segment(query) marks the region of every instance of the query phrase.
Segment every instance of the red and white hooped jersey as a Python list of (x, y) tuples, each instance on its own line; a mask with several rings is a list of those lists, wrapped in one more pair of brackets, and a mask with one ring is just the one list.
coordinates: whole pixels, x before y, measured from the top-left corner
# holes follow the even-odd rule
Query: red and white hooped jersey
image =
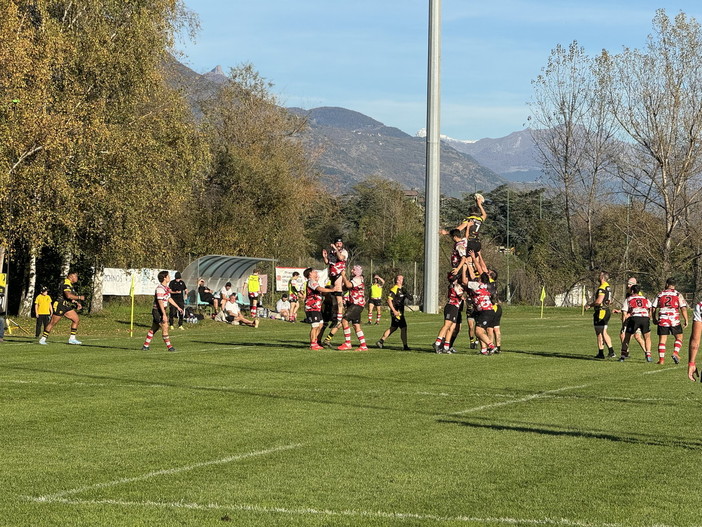
[(473, 303), (476, 310), (483, 311), (492, 310), (493, 306), (490, 292), (486, 284), (479, 282), (470, 282), (468, 287), (472, 290)]
[(322, 294), (317, 290), (320, 286), (318, 282), (312, 282), (308, 281), (306, 284), (305, 311), (321, 311), (322, 301)]
[(344, 258), (343, 260), (339, 260), (339, 254), (333, 251), (329, 252), (327, 257), (328, 263), (328, 272), (330, 276), (340, 276), (346, 268), (346, 266), (348, 259), (348, 252), (346, 249), (342, 249), (339, 251)]
[(349, 290), (349, 300), (351, 304), (359, 306), (364, 307), (366, 303), (365, 296), (365, 287), (364, 280), (362, 276), (356, 276), (351, 279), (352, 286)]
[(168, 301), (171, 297), (171, 290), (166, 286), (159, 284), (156, 288), (155, 292), (154, 299), (153, 309), (159, 310), (159, 301), (164, 308), (168, 305)]
[(466, 246), (467, 242), (466, 238), (463, 238), (455, 243), (451, 256), (451, 264), (452, 268), (456, 268), (460, 263), (462, 258), (466, 256)]
[(676, 289), (667, 289), (660, 293), (653, 302), (652, 307), (658, 309), (659, 326), (666, 327), (674, 327), (680, 325), (680, 309), (688, 306), (683, 296)]
[(447, 297), (447, 304), (455, 306), (459, 306), (463, 300), (464, 291), (463, 287), (458, 280), (455, 280), (449, 283)]
[(627, 312), (632, 316), (645, 317), (649, 317), (649, 310), (651, 307), (651, 303), (648, 299), (638, 293), (637, 295), (633, 295), (627, 298), (626, 302), (624, 303), (622, 311)]
[(693, 321), (700, 322), (702, 322), (702, 302), (698, 302), (695, 306), (693, 310)]

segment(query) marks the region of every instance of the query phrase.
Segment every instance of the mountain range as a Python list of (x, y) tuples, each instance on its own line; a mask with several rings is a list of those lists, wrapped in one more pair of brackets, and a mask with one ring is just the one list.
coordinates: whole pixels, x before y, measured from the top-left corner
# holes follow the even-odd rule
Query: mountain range
[[(374, 175), (396, 181), (406, 189), (423, 191), (425, 182), (426, 144), (421, 133), (413, 136), (353, 110), (335, 107), (322, 107), (309, 110), (298, 108), (287, 108), (291, 112), (306, 117), (309, 127), (300, 138), (310, 151), (316, 153), (315, 167), (321, 175), (323, 182), (332, 193), (343, 194), (356, 184)], [(441, 154), (441, 191), (444, 195), (459, 197), (463, 194), (490, 190), (504, 183), (534, 181), (540, 173), (534, 152), (534, 143), (527, 129), (499, 139), (483, 139), (473, 142), (442, 137)], [(196, 116), (201, 117), (201, 104), (215, 95), (220, 86), (229, 79), (219, 66), (201, 75), (174, 59), (166, 65), (170, 82), (184, 93)]]

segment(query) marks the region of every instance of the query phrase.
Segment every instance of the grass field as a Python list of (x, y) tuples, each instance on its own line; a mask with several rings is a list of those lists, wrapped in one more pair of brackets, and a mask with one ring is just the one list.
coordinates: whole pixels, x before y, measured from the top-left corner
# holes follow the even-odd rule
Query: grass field
[[(648, 364), (635, 344), (631, 362), (596, 361), (591, 319), (573, 310), (547, 310), (543, 321), (532, 307), (505, 309), (503, 354), (486, 358), (468, 350), (464, 334), (458, 355), (425, 354), (440, 326), (440, 316), (408, 315), (411, 352), (402, 351), (398, 333), (389, 338), (386, 349), (366, 352), (311, 351), (305, 347), (309, 326), (264, 320), (257, 330), (207, 321), (174, 334), (175, 353), (168, 353), (157, 336), (149, 352), (140, 351), (149, 314), (141, 313), (135, 336), (130, 340), (125, 312), (115, 311), (113, 317), (85, 317), (80, 347), (67, 345), (68, 323), (62, 320), (45, 348), (15, 334), (0, 345), (0, 430), (2, 459), (0, 525), (113, 526), (230, 525), (263, 526), (448, 526), (692, 526), (701, 524), (702, 464), (701, 386), (687, 381), (684, 366)], [(366, 326), (369, 342), (376, 342), (384, 326)]]

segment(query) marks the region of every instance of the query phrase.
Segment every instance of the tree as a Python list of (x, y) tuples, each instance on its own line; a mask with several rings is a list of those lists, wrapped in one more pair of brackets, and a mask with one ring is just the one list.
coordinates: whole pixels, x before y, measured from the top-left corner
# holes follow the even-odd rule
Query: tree
[(422, 258), (423, 244), (423, 214), (420, 207), (406, 198), (402, 188), (398, 183), (377, 177), (372, 177), (354, 186), (342, 211), (345, 222), (345, 229), (348, 233), (351, 245), (356, 246), (360, 255), (374, 259), (391, 259), (409, 261), (415, 261)]
[[(606, 199), (606, 176), (612, 175), (615, 156), (615, 122), (607, 109), (603, 95), (603, 86), (597, 73), (599, 65), (586, 55), (584, 49), (574, 41), (567, 50), (559, 45), (552, 51), (546, 66), (534, 82), (534, 99), (531, 104), (532, 114), (529, 119), (535, 126), (532, 135), (546, 172), (563, 193), (565, 213), (570, 243), (570, 254), (573, 261), (584, 257), (590, 271), (595, 269), (594, 221)], [(585, 225), (585, 255), (581, 254), (576, 221)]]
[(627, 192), (642, 203), (645, 210), (654, 209), (660, 216), (664, 233), (648, 232), (649, 242), (657, 247), (653, 259), (660, 277), (671, 274), (674, 250), (687, 241), (682, 225), (690, 208), (699, 204), (702, 187), (702, 37), (699, 23), (681, 12), (671, 21), (663, 10), (658, 10), (653, 22), (654, 32), (650, 35), (645, 50), (625, 48), (620, 54), (612, 55), (605, 51), (600, 56), (602, 82), (607, 88), (609, 108), (633, 146), (619, 158), (620, 170), (619, 174)]
[(231, 70), (228, 81), (214, 99), (204, 106), (203, 130), (211, 153), (211, 159), (206, 173), (204, 185), (192, 223), (196, 228), (190, 251), (196, 254), (218, 253), (279, 258), (293, 258), (308, 254), (310, 246), (305, 227), (317, 214), (317, 202), (325, 199), (325, 193), (318, 186), (317, 179), (299, 137), (306, 126), (306, 121), (280, 107), (270, 91), (271, 85), (256, 72), (250, 64)]

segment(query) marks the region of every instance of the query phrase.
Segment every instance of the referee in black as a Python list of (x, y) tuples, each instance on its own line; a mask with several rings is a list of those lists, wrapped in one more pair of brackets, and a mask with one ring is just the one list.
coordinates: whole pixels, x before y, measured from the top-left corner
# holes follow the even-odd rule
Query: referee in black
[[(171, 297), (180, 308), (184, 310), (185, 305), (185, 301), (188, 291), (186, 286), (182, 279), (182, 276), (180, 272), (176, 272), (174, 280), (171, 281), (168, 286), (171, 292)], [(170, 329), (174, 329), (173, 323), (175, 317), (178, 317), (178, 328), (182, 330), (183, 320), (183, 316), (182, 312), (179, 312), (177, 308), (170, 304), (169, 317), (169, 323)]]

